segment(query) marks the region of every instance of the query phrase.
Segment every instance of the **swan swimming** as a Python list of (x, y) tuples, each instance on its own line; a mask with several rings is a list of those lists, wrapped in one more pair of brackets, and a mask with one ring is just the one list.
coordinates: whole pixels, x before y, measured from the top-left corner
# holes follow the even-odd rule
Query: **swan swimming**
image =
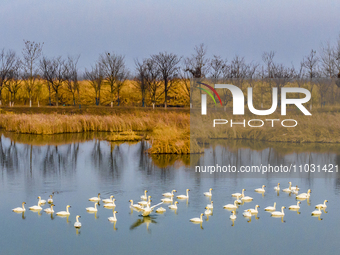
[(48, 208), (44, 209), (45, 212), (49, 214), (52, 213), (54, 213), (53, 206), (54, 206), (56, 205), (52, 204), (51, 203), (50, 208)]
[(280, 183), (278, 183), (277, 186), (274, 187), (275, 192), (276, 191), (280, 191)]
[(248, 202), (253, 200), (253, 198), (249, 196), (245, 196), (243, 195), (241, 199), (243, 201)]
[(206, 206), (207, 208), (212, 209), (213, 209), (213, 201), (211, 201), (211, 203)]
[(82, 216), (77, 215), (76, 218), (76, 222), (74, 223), (74, 227), (77, 228), (81, 228), (82, 224), (79, 222), (79, 218)]
[(277, 216), (281, 217), (285, 215), (283, 210), (287, 207), (283, 206), (281, 207), (281, 211), (275, 211), (271, 213), (271, 216), (275, 217), (279, 217)]
[(50, 198), (48, 199), (48, 203), (52, 204), (53, 202), (53, 195), (49, 195)]
[(204, 196), (206, 196), (211, 197), (212, 195), (211, 191), (214, 189), (210, 188), (209, 191), (210, 192), (204, 192)]
[(115, 196), (111, 195), (109, 199), (103, 199), (102, 202), (105, 203), (113, 203), (113, 197)]
[(38, 202), (38, 205), (36, 205), (29, 207), (29, 209), (34, 211), (38, 211), (42, 210), (41, 204), (42, 203)]
[(289, 182), (289, 187), (285, 189), (282, 190), (285, 192), (289, 192), (289, 194), (292, 190), (291, 187), (292, 189), (291, 184), (291, 182)]
[(236, 218), (235, 211), (232, 211), (232, 215), (229, 216), (231, 217), (228, 217), (232, 220), (235, 220)]
[(234, 202), (234, 204), (228, 204), (223, 207), (225, 209), (232, 210), (230, 209), (234, 210), (238, 208), (236, 199)]
[(26, 202), (22, 202), (22, 207), (18, 207), (11, 210), (14, 212), (21, 213), (21, 212), (25, 212), (26, 210), (24, 206), (25, 203), (26, 205)]
[(162, 202), (167, 203), (172, 203), (173, 201), (173, 197), (169, 198), (168, 197), (161, 199)]
[(131, 202), (130, 207), (133, 208), (140, 210), (141, 208), (141, 206), (137, 204), (133, 204), (133, 200), (129, 200), (130, 204)]
[(318, 210), (314, 210), (311, 214), (312, 215), (321, 215), (322, 214), (321, 209), (322, 208), (318, 208)]
[(94, 207), (88, 207), (87, 206), (86, 211), (91, 212), (97, 212), (98, 211), (97, 207), (98, 203), (97, 201), (94, 205)]
[(265, 191), (264, 187), (267, 187), (264, 185), (262, 185), (262, 188), (259, 188), (255, 189), (255, 192), (262, 193), (266, 192)]
[(97, 202), (101, 201), (100, 197), (100, 193), (98, 193), (98, 197), (94, 197), (88, 199), (90, 200), (88, 201)]
[(191, 222), (202, 223), (203, 221), (202, 217), (203, 217), (204, 214), (202, 212), (200, 215), (200, 218), (194, 218), (190, 219)]
[(163, 213), (167, 210), (165, 208), (161, 207), (157, 209), (156, 212), (157, 213)]
[(324, 203), (323, 204), (319, 204), (314, 207), (317, 208), (321, 208), (322, 209), (327, 208), (326, 202), (328, 202), (328, 200), (324, 200)]
[(234, 193), (230, 196), (235, 197), (239, 197), (237, 196), (242, 197), (240, 196), (244, 195), (244, 193), (245, 189), (242, 189), (242, 193)]
[(173, 205), (169, 205), (168, 207), (173, 210), (175, 210), (179, 207), (177, 207), (178, 201), (175, 201)]
[(243, 212), (243, 216), (248, 218), (251, 217), (252, 217), (252, 212), (251, 214), (250, 210), (245, 210), (247, 211)]
[(206, 215), (211, 215), (212, 213), (212, 211), (207, 207), (205, 207), (206, 211), (203, 213)]
[(142, 201), (143, 200), (147, 200), (148, 199), (147, 194), (148, 191), (146, 190), (145, 189), (144, 193), (145, 194), (140, 197)]
[(276, 209), (276, 202), (274, 202), (274, 206), (269, 206), (263, 209), (266, 211), (275, 211)]
[(258, 212), (257, 208), (261, 207), (258, 205), (257, 206), (256, 204), (255, 209), (251, 209), (245, 210), (243, 211), (248, 211), (253, 214), (257, 214)]
[(68, 207), (69, 208), (72, 206), (68, 205), (66, 207), (66, 211), (61, 211), (56, 213), (57, 216), (69, 216), (70, 215)]
[(186, 195), (180, 195), (176, 197), (179, 199), (188, 199), (189, 198), (189, 194), (187, 193), (191, 190), (190, 189), (186, 189)]
[(116, 207), (115, 200), (117, 199), (113, 199), (111, 203), (106, 203), (102, 206), (104, 207), (107, 208), (112, 208)]
[(170, 192), (164, 193), (163, 192), (162, 196), (167, 197), (172, 197), (175, 195), (172, 193), (177, 192), (176, 190), (172, 190), (170, 194)]
[(310, 197), (311, 190), (309, 188), (307, 192), (308, 193), (302, 193), (296, 196), (296, 199), (300, 199), (301, 200), (306, 199)]
[(292, 210), (296, 210), (300, 209), (299, 203), (300, 204), (302, 203), (299, 201), (298, 200), (297, 205), (293, 205), (289, 206), (289, 208), (287, 209)]
[(117, 213), (119, 212), (113, 210), (113, 217), (108, 217), (108, 220), (111, 222), (116, 222), (117, 221), (116, 214)]
[(146, 205), (147, 207), (147, 203), (148, 205), (151, 201), (151, 196), (148, 196), (148, 201), (142, 201), (138, 202), (138, 204), (145, 207)]
[(46, 203), (46, 200), (41, 199), (41, 198), (42, 197), (38, 196), (39, 201), (41, 205)]

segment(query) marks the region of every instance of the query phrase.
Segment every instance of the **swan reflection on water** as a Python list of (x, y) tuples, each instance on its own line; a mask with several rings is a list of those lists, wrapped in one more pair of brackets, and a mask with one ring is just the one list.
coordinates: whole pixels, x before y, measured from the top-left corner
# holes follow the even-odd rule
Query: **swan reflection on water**
[(157, 221), (153, 220), (156, 218), (152, 216), (144, 216), (144, 217), (142, 216), (141, 218), (136, 220), (130, 227), (130, 230), (133, 230), (143, 224), (146, 224), (146, 228), (149, 233), (149, 226), (152, 222), (152, 224), (157, 224)]

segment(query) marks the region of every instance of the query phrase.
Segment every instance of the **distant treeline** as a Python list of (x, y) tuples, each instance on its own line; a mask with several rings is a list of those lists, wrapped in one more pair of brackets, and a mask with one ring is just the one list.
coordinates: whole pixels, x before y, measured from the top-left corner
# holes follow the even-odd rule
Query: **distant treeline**
[[(135, 60), (135, 70), (128, 70), (125, 64), (124, 56), (109, 52), (105, 52), (99, 55), (98, 59), (89, 69), (79, 70), (78, 63), (80, 56), (56, 57), (49, 58), (43, 55), (43, 43), (24, 41), (24, 46), (21, 54), (17, 54), (12, 50), (0, 50), (0, 105), (63, 105), (76, 105), (80, 104), (117, 106), (121, 105), (140, 106), (189, 106), (191, 93), (193, 88), (190, 84), (190, 78), (198, 79), (209, 78), (231, 82), (243, 89), (247, 86), (253, 86), (263, 107), (263, 98), (270, 97), (272, 87), (282, 87), (294, 82), (297, 86), (309, 88), (314, 95), (313, 103), (320, 105), (337, 103), (340, 93), (340, 35), (335, 44), (327, 43), (320, 47), (319, 51), (312, 49), (308, 55), (303, 57), (298, 67), (293, 66), (286, 66), (276, 61), (274, 51), (264, 52), (260, 62), (247, 62), (244, 57), (236, 55), (230, 60), (215, 54), (211, 59), (207, 55), (207, 47), (203, 44), (196, 46), (192, 55), (185, 57), (172, 53), (162, 52), (141, 60)], [(223, 95), (226, 106), (231, 100), (230, 94), (226, 91)]]

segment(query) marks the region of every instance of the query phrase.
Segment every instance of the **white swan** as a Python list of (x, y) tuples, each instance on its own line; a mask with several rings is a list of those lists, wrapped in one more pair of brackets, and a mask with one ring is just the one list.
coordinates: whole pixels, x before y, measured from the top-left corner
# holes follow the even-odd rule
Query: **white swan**
[(39, 201), (41, 205), (46, 203), (46, 200), (42, 200), (40, 196), (38, 196)]
[(41, 204), (42, 203), (38, 202), (38, 205), (36, 205), (29, 207), (29, 209), (34, 211), (38, 211), (42, 210)]
[(101, 200), (100, 197), (100, 193), (98, 193), (98, 197), (95, 197), (89, 198), (89, 201), (95, 202), (99, 202)]
[(324, 203), (323, 204), (319, 204), (314, 207), (317, 208), (318, 208), (322, 209), (327, 208), (326, 202), (328, 202), (328, 200), (324, 200)]
[(79, 222), (79, 218), (82, 216), (77, 215), (76, 218), (76, 222), (74, 223), (74, 227), (77, 228), (81, 228), (82, 224)]
[(202, 217), (203, 217), (204, 214), (202, 212), (200, 215), (200, 218), (194, 218), (190, 219), (191, 222), (202, 223), (203, 221)]
[(235, 211), (232, 211), (232, 215), (230, 215), (230, 219), (233, 220), (237, 219), (236, 218)]
[(180, 195), (176, 197), (179, 199), (188, 199), (189, 198), (189, 194), (187, 193), (191, 190), (190, 189), (186, 189), (186, 195)]
[(283, 210), (287, 207), (283, 206), (281, 207), (281, 211), (275, 211), (271, 213), (271, 216), (276, 217), (281, 217), (285, 215)]
[(142, 207), (141, 206), (137, 204), (133, 204), (133, 200), (129, 200), (129, 201), (131, 204), (130, 203), (130, 208), (134, 208), (140, 210)]
[(210, 188), (209, 191), (210, 192), (204, 192), (204, 196), (206, 196), (211, 197), (212, 195), (211, 191), (214, 189)]
[(240, 196), (237, 196), (235, 202), (236, 200), (237, 204), (242, 204), (243, 202), (240, 198)]
[(145, 194), (140, 197), (142, 201), (143, 200), (147, 200), (148, 199), (147, 194), (148, 191), (146, 190), (145, 189), (144, 193)]
[(105, 203), (113, 203), (113, 197), (115, 196), (111, 195), (109, 199), (103, 199), (102, 202)]
[(168, 207), (173, 210), (175, 210), (179, 207), (177, 207), (178, 201), (175, 201), (173, 205), (169, 205)]
[(72, 206), (68, 205), (66, 207), (66, 211), (61, 211), (56, 213), (57, 216), (69, 216), (70, 215), (68, 207), (69, 208)]
[(18, 207), (11, 210), (14, 212), (21, 213), (21, 212), (25, 212), (26, 210), (24, 206), (25, 203), (26, 205), (26, 202), (22, 202), (22, 207)]
[(94, 205), (94, 207), (88, 207), (87, 206), (86, 211), (91, 212), (97, 212), (98, 211), (97, 207), (98, 203), (97, 201)]
[(142, 201), (138, 202), (138, 204), (145, 207), (146, 205), (147, 207), (147, 203), (148, 205), (151, 201), (151, 196), (148, 196), (148, 201)]
[(300, 189), (299, 190), (298, 185), (294, 186), (296, 187), (291, 187), (291, 190), (294, 191), (299, 191)]
[(157, 213), (163, 213), (167, 210), (165, 208), (161, 207), (157, 209), (156, 212)]
[(241, 200), (246, 202), (254, 200), (253, 199), (253, 198), (249, 196), (245, 196), (243, 195), (241, 199)]
[(291, 182), (289, 182), (289, 187), (285, 189), (282, 190), (285, 192), (289, 192), (289, 194), (292, 190), (291, 187), (292, 189), (291, 185), (292, 186)]
[[(159, 203), (151, 207), (150, 208), (150, 204), (149, 202), (145, 208), (141, 208), (142, 214), (142, 216), (148, 216), (154, 209), (155, 208), (160, 205), (164, 203), (162, 202), (160, 203)], [(176, 200), (175, 204), (177, 202)]]
[(248, 211), (253, 214), (257, 214), (258, 212), (257, 208), (259, 208), (259, 205), (257, 205), (256, 204), (255, 209), (251, 209), (245, 210), (243, 211)]
[(49, 214), (54, 213), (53, 206), (54, 206), (56, 205), (52, 204), (51, 203), (50, 208), (48, 208), (44, 209), (45, 212)]
[(48, 203), (52, 204), (53, 202), (53, 195), (49, 195), (50, 198), (48, 199)]
[(276, 191), (280, 191), (280, 183), (278, 183), (277, 186), (274, 187), (275, 192)]
[(266, 211), (275, 211), (276, 209), (276, 202), (274, 202), (274, 206), (269, 206), (263, 209)]
[(321, 209), (322, 208), (317, 208), (319, 209), (314, 211), (313, 210), (312, 215), (321, 215), (322, 214)]
[(175, 195), (172, 193), (177, 192), (176, 190), (172, 190), (170, 194), (170, 192), (164, 193), (163, 192), (162, 196), (167, 197), (172, 197)]
[(238, 208), (237, 203), (237, 202), (235, 199), (234, 204), (228, 204), (223, 207), (224, 209), (233, 210), (234, 210)]
[(108, 208), (112, 208), (116, 207), (115, 201), (117, 200), (115, 199), (113, 199), (111, 203), (105, 203), (103, 206), (103, 207)]
[(255, 189), (255, 192), (262, 193), (266, 192), (265, 191), (264, 187), (267, 187), (264, 185), (262, 185), (262, 188), (259, 188)]
[(207, 208), (212, 209), (213, 209), (213, 201), (211, 201), (211, 203), (206, 206)]
[(247, 218), (252, 217), (252, 212), (251, 214), (250, 210), (246, 210), (248, 211), (243, 212), (243, 216), (245, 217), (249, 217)]
[(303, 200), (306, 199), (310, 197), (311, 190), (309, 188), (307, 192), (308, 193), (302, 193), (296, 196), (296, 200), (297, 199)]
[(299, 201), (298, 200), (297, 205), (293, 205), (289, 206), (289, 208), (287, 209), (292, 210), (296, 210), (300, 209), (299, 203), (300, 204), (302, 203)]
[(171, 198), (167, 197), (160, 200), (165, 203), (172, 203), (173, 201), (173, 197), (169, 197)]
[(230, 196), (235, 197), (239, 197), (237, 196), (242, 197), (240, 196), (244, 195), (244, 193), (245, 189), (242, 189), (242, 193), (234, 193)]
[(113, 210), (113, 217), (108, 217), (108, 220), (111, 222), (116, 222), (117, 221), (116, 214), (117, 213), (119, 212)]
[(206, 215), (211, 215), (212, 214), (212, 210), (211, 210), (207, 207), (205, 207), (206, 211), (203, 213)]

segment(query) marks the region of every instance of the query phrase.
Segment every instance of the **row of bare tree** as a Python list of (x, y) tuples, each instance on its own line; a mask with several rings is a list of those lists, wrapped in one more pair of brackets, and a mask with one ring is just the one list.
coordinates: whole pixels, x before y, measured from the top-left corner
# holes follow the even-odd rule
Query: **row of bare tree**
[[(30, 106), (32, 106), (32, 95), (34, 94), (39, 107), (40, 94), (43, 84), (47, 87), (49, 94), (49, 105), (53, 104), (50, 96), (55, 95), (55, 103), (58, 107), (60, 89), (66, 90), (72, 96), (73, 104), (80, 101), (80, 85), (79, 80), (87, 79), (95, 91), (95, 104), (100, 105), (102, 86), (109, 88), (111, 107), (116, 103), (120, 105), (121, 90), (128, 79), (133, 79), (136, 90), (140, 93), (142, 100), (142, 107), (146, 106), (147, 101), (154, 104), (164, 97), (164, 107), (167, 107), (168, 100), (174, 97), (169, 97), (169, 91), (173, 89), (180, 80), (185, 94), (189, 99), (191, 90), (190, 85), (190, 78), (211, 78), (217, 80), (221, 79), (230, 81), (241, 87), (246, 78), (251, 87), (255, 85), (251, 82), (259, 79), (267, 81), (272, 86), (281, 87), (293, 79), (298, 81), (307, 79), (311, 81), (321, 77), (328, 78), (337, 78), (336, 85), (340, 88), (340, 36), (335, 45), (328, 44), (321, 46), (319, 54), (314, 49), (302, 60), (298, 68), (286, 66), (275, 61), (275, 52), (264, 52), (262, 56), (262, 64), (254, 62), (246, 62), (245, 58), (237, 55), (230, 61), (219, 56), (215, 55), (210, 60), (207, 56), (207, 48), (202, 44), (194, 48), (194, 54), (185, 58), (172, 53), (163, 52), (153, 55), (141, 61), (135, 59), (135, 71), (133, 77), (125, 65), (124, 56), (108, 52), (101, 54), (95, 64), (90, 68), (80, 73), (77, 66), (80, 55), (73, 57), (69, 56), (65, 59), (61, 57), (48, 58), (42, 54), (43, 44), (24, 40), (24, 46), (21, 57), (11, 50), (6, 51), (3, 49), (0, 53), (0, 106), (2, 102), (2, 93), (5, 88), (10, 94), (10, 105), (14, 105), (15, 97), (19, 89), (24, 89), (28, 96)], [(326, 84), (320, 93), (326, 93), (331, 84)], [(229, 93), (224, 93), (225, 102), (230, 99)], [(37, 82), (38, 79), (42, 79), (44, 83)]]

